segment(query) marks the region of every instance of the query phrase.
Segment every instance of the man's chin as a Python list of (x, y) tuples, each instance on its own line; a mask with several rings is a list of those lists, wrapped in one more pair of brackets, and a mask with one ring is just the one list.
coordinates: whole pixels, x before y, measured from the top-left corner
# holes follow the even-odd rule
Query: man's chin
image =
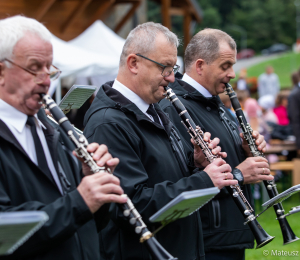
[(218, 91), (217, 95), (218, 94), (224, 93), (226, 88), (225, 83), (222, 83), (219, 87), (217, 93)]
[(39, 104), (39, 101), (35, 101), (37, 102), (34, 102), (34, 104), (31, 104), (26, 107), (26, 114), (28, 115), (32, 115), (32, 116), (36, 114), (40, 109), (42, 106), (42, 104)]

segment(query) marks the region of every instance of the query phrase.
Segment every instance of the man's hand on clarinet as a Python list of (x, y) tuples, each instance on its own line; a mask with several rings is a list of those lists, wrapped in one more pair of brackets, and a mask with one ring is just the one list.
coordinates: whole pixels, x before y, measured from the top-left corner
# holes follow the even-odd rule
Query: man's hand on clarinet
[[(227, 157), (227, 153), (225, 152), (221, 152), (221, 147), (219, 146), (218, 145), (220, 141), (220, 139), (219, 138), (215, 138), (212, 140), (210, 139), (211, 135), (209, 132), (205, 132), (203, 138), (204, 141), (209, 143), (208, 147), (213, 151), (211, 152), (215, 155), (219, 155), (221, 158), (225, 158)], [(192, 138), (191, 141), (194, 146), (194, 158), (195, 166), (198, 167), (206, 167), (209, 163), (204, 154), (202, 150), (199, 145), (195, 144), (194, 140)]]
[[(103, 167), (110, 168), (112, 174), (116, 167), (119, 163), (119, 159), (117, 158), (113, 158), (111, 154), (108, 151), (108, 150), (107, 146), (103, 144), (101, 145), (100, 145), (96, 143), (92, 143), (87, 146), (87, 150), (89, 153), (93, 153), (93, 158), (97, 164), (98, 166)], [(82, 162), (82, 170), (84, 175), (89, 175), (93, 173), (90, 169), (88, 165), (86, 163), (85, 164), (83, 159), (77, 156), (75, 152), (72, 153)]]
[(80, 194), (92, 213), (95, 213), (103, 204), (115, 202), (116, 203), (124, 203), (127, 201), (126, 197), (120, 196), (124, 193), (122, 188), (120, 187), (120, 183), (119, 179), (115, 176), (106, 172), (100, 172), (95, 174), (86, 176), (83, 178), (77, 189)]
[[(256, 146), (257, 146), (258, 150), (264, 153), (266, 150), (266, 142), (263, 135), (260, 135), (258, 131), (253, 131), (252, 136), (254, 137)], [(247, 157), (249, 157), (253, 156), (250, 150), (249, 146), (242, 133), (239, 135), (242, 137), (243, 141), (242, 146), (244, 150), (246, 153)]]
[(244, 184), (251, 184), (260, 182), (264, 180), (273, 180), (274, 178), (270, 173), (269, 165), (267, 159), (266, 159), (262, 157), (248, 157), (248, 158), (236, 167), (237, 168), (241, 171), (244, 177)]
[[(124, 192), (120, 185), (120, 181), (117, 177), (112, 175), (105, 171), (94, 174), (93, 175), (89, 167), (82, 158), (78, 158), (75, 152), (72, 153), (82, 162), (82, 170), (85, 176), (82, 180), (77, 189), (80, 194), (92, 213), (95, 213), (103, 204), (112, 202), (119, 203), (124, 203), (128, 200), (126, 198), (121, 196)], [(109, 153), (106, 145), (100, 145), (96, 143), (92, 143), (87, 146), (87, 150), (89, 153), (93, 153), (93, 158), (99, 167), (103, 167), (110, 168), (112, 173), (119, 162), (119, 158), (112, 158), (111, 154)]]
[(221, 190), (224, 186), (228, 186), (238, 184), (237, 180), (233, 180), (233, 176), (231, 173), (231, 169), (230, 165), (226, 163), (223, 159), (220, 158), (216, 159), (203, 170), (208, 174), (212, 181), (215, 187), (217, 187)]

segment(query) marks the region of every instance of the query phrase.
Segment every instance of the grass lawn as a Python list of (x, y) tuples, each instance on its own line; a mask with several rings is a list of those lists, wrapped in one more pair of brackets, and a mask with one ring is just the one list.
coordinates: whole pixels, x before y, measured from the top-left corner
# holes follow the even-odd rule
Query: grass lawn
[(292, 87), (291, 78), (290, 80), (291, 73), (299, 69), (300, 65), (300, 53), (297, 54), (292, 52), (290, 52), (278, 58), (267, 61), (253, 66), (247, 69), (247, 76), (250, 77), (257, 77), (265, 71), (265, 67), (269, 65), (270, 65), (274, 68), (274, 72), (279, 76), (281, 88)]
[[(300, 240), (287, 245), (283, 246), (283, 240), (280, 227), (278, 222), (273, 208), (270, 208), (257, 219), (261, 225), (268, 234), (276, 238), (271, 242), (265, 246), (259, 249), (252, 249), (246, 250), (246, 260), (269, 259), (279, 260), (296, 259), (300, 259)], [(296, 235), (300, 238), (300, 213), (296, 213), (287, 217), (287, 219), (292, 229)], [(282, 203), (286, 213), (291, 209), (289, 208), (300, 205), (300, 194), (296, 194)], [(293, 251), (298, 251), (298, 256), (288, 256), (288, 253), (292, 254)], [(286, 252), (287, 256), (282, 256), (282, 250)], [(277, 255), (274, 255), (275, 251), (277, 249)], [(273, 249), (273, 255), (271, 254)], [(278, 255), (280, 251), (281, 255)]]

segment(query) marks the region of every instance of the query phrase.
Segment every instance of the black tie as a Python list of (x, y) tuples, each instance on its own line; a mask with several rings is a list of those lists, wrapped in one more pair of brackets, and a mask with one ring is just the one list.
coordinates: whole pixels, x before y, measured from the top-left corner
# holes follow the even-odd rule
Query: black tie
[(156, 123), (160, 124), (160, 121), (157, 113), (153, 105), (154, 104), (150, 104), (148, 110), (145, 112), (150, 115), (151, 115)]
[(38, 164), (38, 165), (44, 173), (46, 173), (51, 180), (53, 180), (53, 177), (48, 167), (47, 161), (45, 155), (44, 150), (41, 143), (40, 139), (37, 133), (35, 121), (33, 116), (28, 116), (28, 118), (26, 124), (30, 126), (32, 135), (34, 140), (35, 147)]

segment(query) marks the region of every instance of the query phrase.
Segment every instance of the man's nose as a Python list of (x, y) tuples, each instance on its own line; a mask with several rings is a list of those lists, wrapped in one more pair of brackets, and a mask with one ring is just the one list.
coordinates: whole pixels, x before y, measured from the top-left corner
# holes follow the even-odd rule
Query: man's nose
[(43, 80), (40, 84), (48, 86), (50, 86), (51, 82), (49, 74), (46, 74), (43, 79)]
[(231, 67), (229, 72), (227, 76), (231, 79), (235, 78), (236, 75), (235, 74), (233, 67)]
[(169, 76), (165, 77), (164, 76), (165, 81), (173, 83), (175, 80), (175, 75), (173, 71), (172, 72)]

